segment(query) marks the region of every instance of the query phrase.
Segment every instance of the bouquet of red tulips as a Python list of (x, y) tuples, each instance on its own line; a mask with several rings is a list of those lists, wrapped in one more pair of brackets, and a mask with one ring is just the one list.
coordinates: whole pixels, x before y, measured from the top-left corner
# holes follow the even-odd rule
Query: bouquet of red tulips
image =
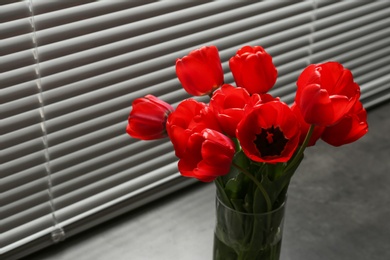
[(218, 51), (214, 45), (191, 51), (188, 56), (176, 60), (176, 74), (183, 88), (191, 95), (198, 96), (208, 95), (210, 99), (208, 104), (191, 98), (184, 100), (175, 108), (154, 96), (150, 95), (134, 100), (131, 112), (128, 119), (127, 132), (130, 136), (145, 140), (169, 137), (173, 145), (178, 160), (178, 169), (183, 176), (196, 178), (205, 182), (215, 181), (220, 199), (228, 206), (238, 211), (251, 213), (256, 212), (268, 212), (279, 206), (285, 197), (290, 180), (302, 159), (306, 147), (313, 146), (319, 138), (334, 147), (354, 142), (367, 132), (366, 112), (360, 101), (360, 87), (354, 80), (350, 71), (337, 62), (330, 62), (309, 65), (298, 77), (295, 102), (290, 106), (268, 93), (277, 80), (277, 70), (270, 55), (260, 46), (244, 46), (228, 61), (236, 86), (224, 83), (224, 75)]

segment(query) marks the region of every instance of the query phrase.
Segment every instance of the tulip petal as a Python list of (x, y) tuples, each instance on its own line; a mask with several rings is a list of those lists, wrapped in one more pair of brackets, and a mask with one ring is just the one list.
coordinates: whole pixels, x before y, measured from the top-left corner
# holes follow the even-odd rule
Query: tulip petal
[(363, 136), (368, 132), (368, 125), (366, 120), (367, 118), (367, 114), (360, 101), (358, 101), (351, 110), (351, 112), (345, 116), (337, 123), (329, 127), (326, 127), (321, 137), (324, 141), (331, 145), (336, 146), (340, 146), (346, 144), (351, 143), (359, 139)]
[(308, 124), (325, 125), (331, 124), (333, 121), (334, 112), (333, 111), (333, 107), (328, 94), (326, 90), (322, 89), (318, 84), (312, 84), (307, 86), (301, 93), (300, 102), (296, 104), (298, 104), (302, 113), (303, 117)]

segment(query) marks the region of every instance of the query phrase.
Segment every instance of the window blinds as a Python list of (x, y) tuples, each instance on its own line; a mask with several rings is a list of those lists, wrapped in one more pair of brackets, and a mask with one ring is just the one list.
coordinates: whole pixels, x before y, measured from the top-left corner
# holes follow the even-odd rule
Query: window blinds
[(132, 100), (150, 93), (174, 105), (188, 96), (180, 86), (174, 71), (174, 60), (203, 45), (216, 45), (219, 49), (227, 83), (234, 83), (228, 67), (228, 59), (243, 45), (261, 45), (273, 56), (280, 75), (272, 93), (288, 103), (294, 100), (295, 82), (299, 74), (308, 64), (332, 60), (338, 61), (351, 70), (362, 89), (362, 101), (367, 108), (390, 98), (390, 1), (267, 1), (263, 2), (215, 1), (81, 1), (54, 1), (30, 0), (0, 5), (1, 71), (1, 208), (1, 254), (7, 259), (15, 259), (83, 230), (192, 183), (178, 174), (175, 155), (168, 140), (162, 140), (145, 142), (132, 139), (125, 133), (126, 122)]

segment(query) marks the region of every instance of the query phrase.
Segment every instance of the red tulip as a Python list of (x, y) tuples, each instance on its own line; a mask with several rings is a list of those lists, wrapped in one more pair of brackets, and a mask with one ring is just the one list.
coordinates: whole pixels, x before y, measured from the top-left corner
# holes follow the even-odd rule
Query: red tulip
[[(291, 109), (294, 113), (300, 125), (300, 138), (299, 145), (302, 145), (304, 141), (309, 130), (310, 126), (309, 124), (305, 122), (299, 109), (295, 103), (291, 106)], [(320, 138), (325, 128), (326, 127), (315, 126), (314, 130), (307, 146), (314, 146), (319, 138)]]
[(201, 132), (192, 134), (189, 139), (187, 145), (187, 149), (184, 155), (180, 159), (178, 165), (178, 169), (183, 176), (196, 178), (204, 182), (210, 182), (219, 176), (226, 175), (229, 171), (232, 160), (235, 153), (234, 144), (228, 137), (214, 130), (209, 129), (205, 129)]
[(360, 101), (358, 101), (347, 115), (342, 118), (339, 122), (334, 125), (325, 128), (325, 130), (321, 137), (324, 141), (331, 145), (336, 146), (340, 146), (346, 144), (351, 143), (359, 139), (363, 136), (368, 132), (367, 115), (366, 111), (363, 107)]
[(180, 158), (182, 157), (187, 147), (187, 143), (190, 136), (195, 132), (199, 133), (206, 128), (213, 129), (219, 131), (220, 127), (214, 114), (209, 108), (206, 104), (197, 101), (193, 99), (188, 99), (183, 101), (179, 104), (174, 112), (170, 114), (167, 121), (166, 126), (167, 131), (175, 150), (176, 156)]
[(272, 88), (276, 81), (277, 77), (277, 71), (272, 61), (272, 58), (262, 47), (258, 46), (253, 47), (249, 46), (245, 46), (237, 51), (236, 55), (229, 60), (229, 65), (233, 75), (235, 81), (237, 86), (244, 88), (251, 94), (257, 93), (262, 94), (266, 93)]
[(264, 94), (260, 94), (254, 93), (256, 94), (252, 94), (245, 108), (245, 113), (248, 113), (256, 107), (269, 102), (274, 101), (280, 101), (280, 99), (281, 98), (277, 97), (276, 98), (269, 94), (268, 93)]
[(218, 121), (222, 128), (222, 131), (231, 137), (235, 137), (237, 125), (244, 115), (244, 109), (248, 102), (250, 98), (249, 93), (245, 89), (241, 88), (237, 88), (227, 84), (225, 84), (219, 89), (215, 91), (210, 101), (210, 106), (216, 114)]
[(126, 130), (129, 135), (135, 138), (146, 140), (150, 140), (162, 138), (167, 136), (165, 125), (169, 114), (174, 111), (173, 107), (167, 103), (163, 101), (152, 95), (147, 95), (143, 98), (139, 98), (134, 100), (132, 104), (132, 109), (128, 118), (128, 124)]
[(188, 56), (176, 60), (176, 74), (184, 89), (190, 94), (194, 96), (200, 96), (210, 94), (214, 90), (222, 85), (224, 80), (224, 76), (218, 50), (215, 46), (206, 46), (190, 52)]
[(290, 159), (297, 147), (300, 135), (300, 131), (298, 122), (294, 114), (286, 104), (278, 101), (272, 101), (256, 107), (245, 116), (237, 126), (237, 137), (244, 152), (252, 161), (271, 163), (286, 162)]
[(360, 87), (353, 81), (353, 77), (350, 71), (346, 69), (340, 64), (336, 62), (328, 62), (321, 64), (313, 64), (307, 67), (300, 75), (297, 82), (297, 91), (295, 101), (300, 110), (305, 121), (309, 124), (313, 124), (321, 126), (327, 126), (335, 124), (348, 113), (360, 96)]

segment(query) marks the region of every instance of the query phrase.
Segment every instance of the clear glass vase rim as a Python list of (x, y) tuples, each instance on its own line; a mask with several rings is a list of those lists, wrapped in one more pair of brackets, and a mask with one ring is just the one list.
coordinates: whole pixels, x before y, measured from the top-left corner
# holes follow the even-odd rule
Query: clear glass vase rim
[(286, 193), (286, 195), (284, 200), (282, 204), (277, 208), (267, 212), (259, 213), (252, 213), (239, 211), (232, 208), (228, 206), (222, 201), (220, 199), (218, 195), (217, 193), (216, 198), (220, 204), (224, 205), (222, 206), (233, 212), (235, 212), (239, 214), (246, 215), (252, 215), (259, 216), (272, 214), (281, 210), (285, 207), (287, 200), (288, 197)]

